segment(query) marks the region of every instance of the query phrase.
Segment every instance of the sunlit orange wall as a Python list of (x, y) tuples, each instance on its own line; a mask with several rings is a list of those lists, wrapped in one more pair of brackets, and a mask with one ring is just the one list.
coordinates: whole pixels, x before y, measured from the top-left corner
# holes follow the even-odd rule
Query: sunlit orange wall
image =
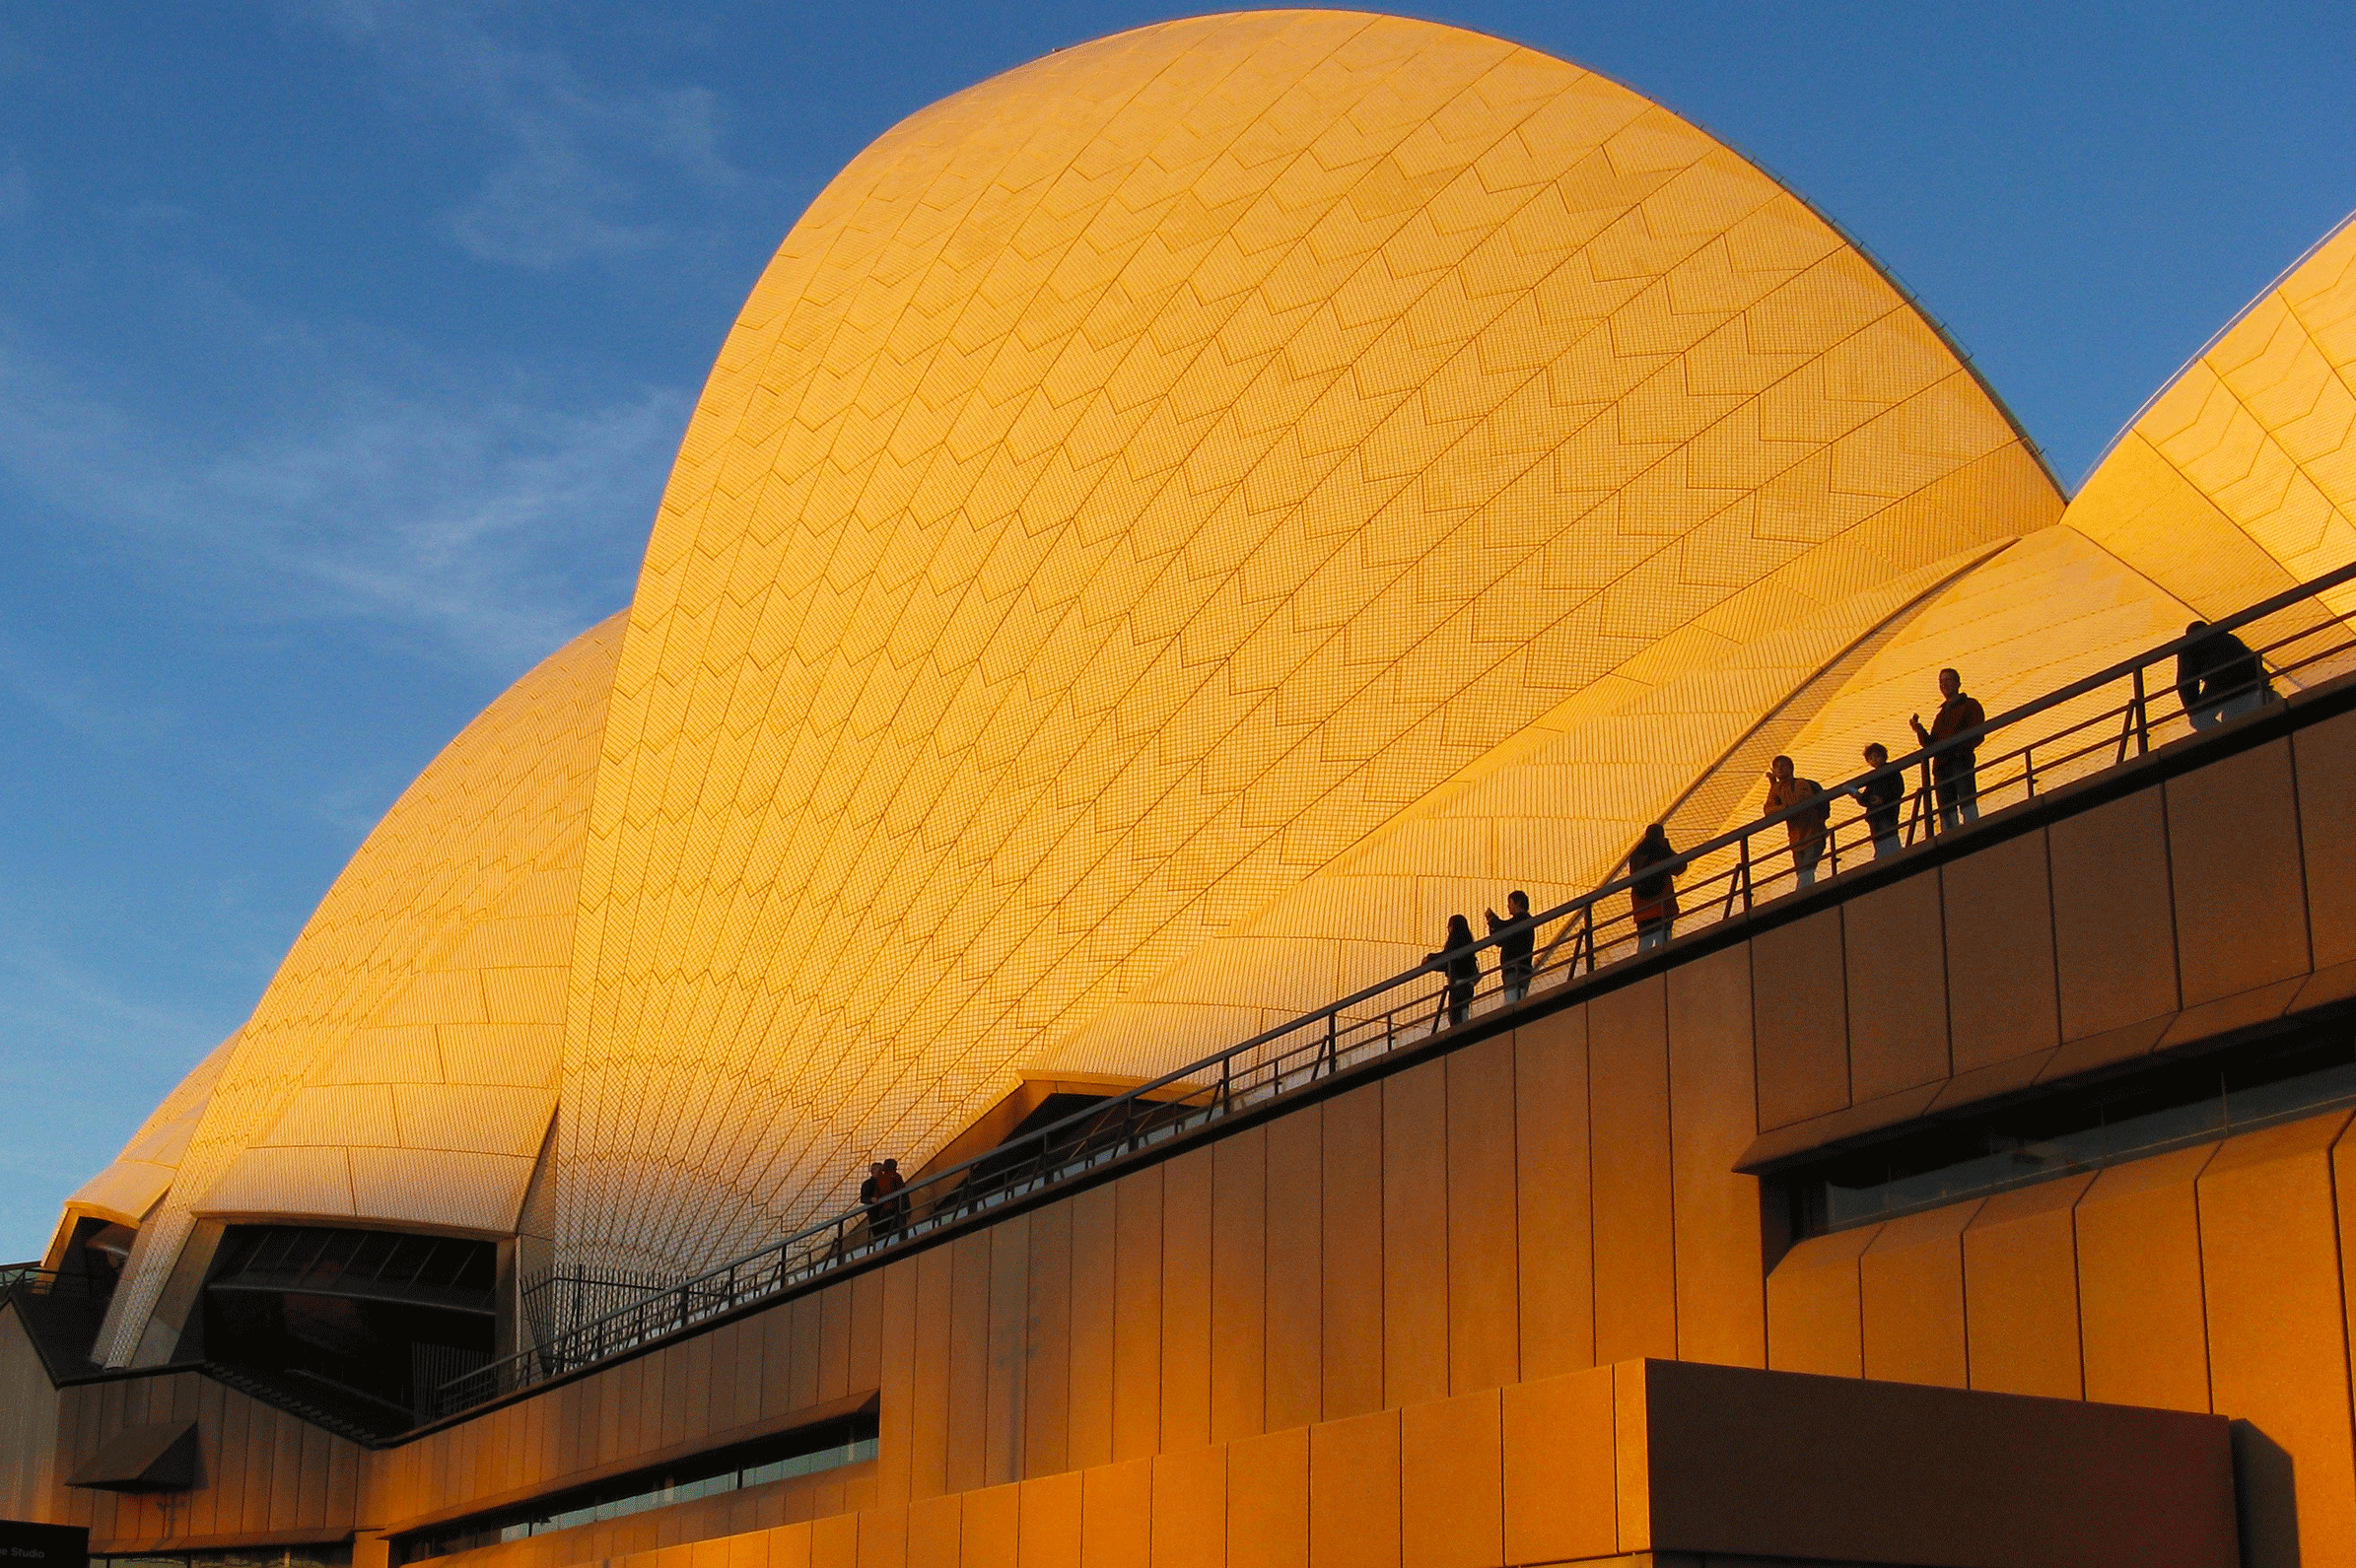
[[(450, 1567), (546, 1568), (684, 1545), (815, 1519), (758, 1547), (861, 1561), (905, 1519), (909, 1563), (924, 1532), (961, 1518), (967, 1562), (987, 1562), (1030, 1508), (1087, 1521), (1090, 1495), (1200, 1485), (1244, 1508), (1233, 1475), (1282, 1474), (1309, 1443), (1400, 1445), (1418, 1423), (1498, 1410), (1494, 1391), (1648, 1354), (2212, 1410), (2247, 1417), (2281, 1457), (2247, 1476), (2267, 1561), (2343, 1562), (2356, 1536), (2338, 1205), (2351, 1155), (2337, 1116), (1801, 1245), (1767, 1274), (1758, 1183), (1731, 1170), (1765, 1127), (1795, 1143), (2356, 992), (2356, 713), (2115, 797), (1854, 897), (1838, 885), (1746, 939), (1045, 1206), (364, 1461), (357, 1518), (392, 1529), (750, 1435), (868, 1390), (880, 1394), (880, 1456), (829, 1475), (471, 1553)], [(192, 1504), (217, 1514), (253, 1473), (232, 1449)], [(135, 1413), (67, 1418), (66, 1455), (84, 1455)], [(133, 1528), (74, 1505), (107, 1542)]]

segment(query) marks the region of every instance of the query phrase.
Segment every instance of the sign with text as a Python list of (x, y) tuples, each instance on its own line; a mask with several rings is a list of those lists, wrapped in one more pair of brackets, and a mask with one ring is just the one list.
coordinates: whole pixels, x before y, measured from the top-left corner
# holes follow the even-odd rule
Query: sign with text
[(88, 1568), (88, 1528), (0, 1520), (0, 1568)]

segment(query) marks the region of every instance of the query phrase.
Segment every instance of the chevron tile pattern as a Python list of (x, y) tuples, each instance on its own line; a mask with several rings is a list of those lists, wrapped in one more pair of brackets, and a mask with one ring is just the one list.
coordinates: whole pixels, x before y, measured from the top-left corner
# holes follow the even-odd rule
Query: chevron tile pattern
[[(922, 111), (860, 155), (790, 234), (724, 347), (660, 507), (616, 677), (585, 864), (554, 1176), (563, 1253), (599, 1267), (684, 1268), (743, 1250), (841, 1196), (871, 1151), (923, 1157), (1038, 1059), (1213, 941), (1234, 935), (1551, 714), (1659, 689), (1809, 618), (1867, 603), (1883, 585), (2053, 520), (2061, 501), (2028, 445), (1939, 335), (1865, 257), (1769, 177), (1662, 108), (1559, 60), (1433, 25), (1344, 14), (1265, 13), (1166, 24), (1056, 54)], [(1628, 766), (1657, 794), (1697, 754), (1679, 737)], [(1593, 850), (1563, 840), (1528, 875), (1572, 878)]]
[[(2071, 524), (2206, 616), (2218, 615), (2356, 559), (2356, 220), (2344, 224), (2253, 304), (2159, 394), (2089, 478), (2068, 511)], [(2342, 614), (2356, 608), (2356, 595), (2333, 605)]]

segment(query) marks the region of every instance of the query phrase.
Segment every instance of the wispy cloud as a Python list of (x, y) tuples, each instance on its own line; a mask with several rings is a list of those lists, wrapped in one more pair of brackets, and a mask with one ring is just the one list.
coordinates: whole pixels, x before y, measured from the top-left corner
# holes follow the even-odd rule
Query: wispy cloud
[(450, 0), (330, 0), (314, 12), (351, 44), (377, 57), (399, 84), (475, 122), (492, 141), (491, 164), (471, 198), (449, 215), (453, 236), (469, 252), (486, 260), (534, 268), (656, 248), (678, 239), (681, 196), (723, 197), (745, 186), (748, 176), (723, 153), (716, 97), (702, 88), (623, 89), (592, 82), (561, 52), (510, 43), (485, 27), (476, 8)]
[(87, 671), (66, 666), (0, 634), (0, 688), (96, 749), (112, 756), (127, 756), (174, 727), (174, 717), (163, 709), (133, 707), (103, 691)]
[(678, 391), (645, 387), (589, 407), (455, 387), (350, 386), (334, 403), (284, 414), (222, 443), (145, 424), (0, 337), (0, 483), (14, 484), (79, 522), (125, 531), (200, 581), (231, 579), (231, 601), (255, 619), (370, 618), (506, 668), (536, 655), (625, 599), (688, 403)]

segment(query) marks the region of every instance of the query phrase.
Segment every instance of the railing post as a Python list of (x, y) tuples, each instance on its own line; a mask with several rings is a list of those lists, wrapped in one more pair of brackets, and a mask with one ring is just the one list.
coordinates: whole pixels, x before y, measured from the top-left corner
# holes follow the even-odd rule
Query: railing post
[(2139, 665), (2133, 673), (2133, 703), (2138, 757), (2148, 753), (2148, 708), (2143, 669)]
[[(1338, 1070), (1338, 1013), (1330, 1010), (1327, 1014), (1326, 1039), (1323, 1054), (1323, 1062), (1328, 1075)], [(1313, 1068), (1312, 1077), (1316, 1075)]]
[(1753, 911), (1753, 884), (1751, 851), (1752, 836), (1746, 832), (1740, 842), (1740, 854), (1738, 875), (1743, 908), (1746, 915)]
[(2036, 790), (2036, 778), (2034, 764), (2034, 746), (2024, 746), (2023, 753), (2025, 772), (2026, 791), (2028, 795), (2034, 797)]

